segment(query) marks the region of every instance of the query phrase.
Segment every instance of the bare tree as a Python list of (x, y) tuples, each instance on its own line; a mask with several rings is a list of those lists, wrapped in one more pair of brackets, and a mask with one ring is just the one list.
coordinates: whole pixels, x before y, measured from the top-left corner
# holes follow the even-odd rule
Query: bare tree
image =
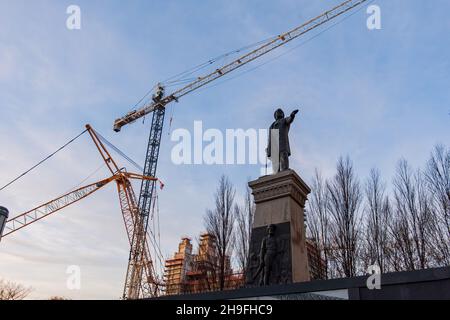
[(395, 219), (392, 234), (396, 242), (395, 248), (402, 252), (405, 270), (423, 269), (429, 267), (429, 259), (428, 255), (431, 241), (430, 232), (430, 226), (433, 220), (431, 202), (425, 184), (424, 176), (419, 170), (414, 174), (406, 160), (401, 160), (398, 165), (396, 175), (393, 182), (394, 186), (395, 210)]
[(72, 299), (61, 296), (52, 296), (47, 300), (60, 301), (70, 300)]
[(338, 161), (337, 166), (337, 172), (332, 180), (327, 183), (327, 188), (329, 196), (329, 200), (327, 203), (327, 210), (330, 216), (330, 223), (331, 241), (333, 248), (333, 259), (339, 275), (347, 277), (357, 276), (358, 262), (360, 250), (360, 233), (361, 219), (359, 211), (362, 198), (360, 184), (354, 172), (353, 165), (348, 156), (344, 159), (341, 157)]
[(313, 240), (312, 244), (320, 255), (321, 259), (323, 259), (323, 267), (319, 265), (311, 267), (319, 271), (319, 278), (324, 279), (328, 279), (329, 275), (328, 265), (329, 267), (329, 248), (330, 246), (329, 221), (327, 210), (328, 194), (327, 195), (326, 183), (318, 170), (316, 168), (312, 186), (312, 194), (310, 199), (308, 202), (308, 207), (307, 214), (309, 237)]
[(397, 210), (395, 208), (394, 212), (395, 212), (392, 223), (390, 224), (389, 229), (392, 240), (392, 253), (393, 257), (391, 261), (391, 264), (394, 271), (415, 270), (414, 261), (414, 253), (412, 241), (412, 237), (410, 235), (409, 227), (407, 217), (403, 215), (399, 215)]
[(233, 231), (234, 227), (234, 207), (235, 189), (227, 177), (221, 176), (219, 184), (215, 196), (215, 208), (212, 210), (207, 210), (204, 222), (208, 233), (216, 239), (216, 244), (218, 263), (218, 273), (219, 289), (222, 290), (225, 288), (225, 282), (227, 275), (227, 271), (229, 264), (229, 257), (231, 256), (234, 239)]
[(237, 225), (236, 246), (236, 254), (239, 266), (241, 271), (245, 274), (247, 269), (248, 260), (249, 254), (249, 248), (253, 223), (255, 208), (250, 188), (247, 185), (243, 208), (237, 205), (235, 207), (235, 213)]
[(377, 169), (372, 169), (369, 177), (366, 182), (365, 187), (366, 204), (364, 209), (365, 225), (364, 264), (365, 270), (369, 265), (376, 264), (379, 266), (382, 273), (388, 271), (390, 251), (389, 246), (389, 231), (387, 227), (389, 225), (391, 217), (391, 208), (389, 200), (385, 193), (385, 183), (382, 182), (380, 174)]
[(425, 173), (428, 189), (432, 196), (433, 216), (433, 221), (430, 226), (431, 227), (432, 239), (436, 239), (432, 243), (433, 248), (432, 253), (435, 261), (437, 265), (450, 265), (450, 149), (446, 150), (443, 145), (436, 145), (428, 162)]
[(2, 280), (0, 278), (0, 300), (22, 300), (26, 298), (30, 293), (32, 290), (32, 288), (26, 287), (20, 284), (15, 283), (13, 282)]
[(365, 184), (364, 193), (365, 199), (362, 217), (359, 208), (363, 199), (358, 180), (354, 172), (352, 164), (348, 157), (339, 159), (335, 176), (326, 182), (316, 170), (312, 187), (313, 192), (308, 203), (308, 232), (321, 256), (326, 262), (328, 279), (338, 276), (350, 277), (357, 274), (361, 266), (365, 268), (370, 264), (377, 263), (383, 272), (424, 269), (430, 267), (450, 265), (450, 150), (441, 145), (436, 145), (424, 171), (412, 169), (406, 160), (399, 161), (393, 181), (393, 193), (390, 198), (386, 193), (386, 186), (377, 170), (372, 170)]

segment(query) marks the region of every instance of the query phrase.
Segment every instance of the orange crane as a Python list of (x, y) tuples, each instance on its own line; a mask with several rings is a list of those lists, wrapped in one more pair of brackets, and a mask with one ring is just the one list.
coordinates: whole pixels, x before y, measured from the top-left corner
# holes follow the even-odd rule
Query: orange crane
[[(118, 133), (123, 126), (127, 125), (153, 112), (153, 114), (144, 167), (143, 176), (155, 176), (157, 167), (166, 106), (172, 102), (177, 102), (182, 97), (224, 76), (295, 39), (361, 5), (369, 0), (347, 0), (313, 19), (287, 32), (262, 42), (262, 44), (254, 50), (223, 66), (206, 75), (198, 77), (194, 81), (165, 96), (165, 85), (161, 83), (156, 86), (156, 91), (150, 102), (146, 102), (140, 107), (115, 120), (113, 128)], [(145, 282), (139, 269), (135, 269), (134, 265), (139, 266), (138, 261), (143, 258), (142, 253), (145, 249), (139, 241), (133, 241), (130, 250), (129, 266), (123, 298), (135, 299), (143, 295), (139, 291), (140, 283)], [(145, 230), (135, 229), (140, 234), (146, 233), (151, 205), (155, 188), (155, 181), (142, 180), (138, 204), (140, 209), (139, 224)], [(141, 239), (139, 235), (134, 239)]]
[(138, 272), (143, 273), (145, 281), (143, 281), (139, 289), (148, 297), (159, 296), (162, 284), (158, 278), (154, 266), (149, 245), (150, 239), (146, 233), (137, 232), (136, 230), (143, 230), (139, 217), (140, 213), (135, 194), (131, 184), (131, 179), (135, 179), (149, 181), (160, 181), (154, 177), (144, 176), (139, 174), (127, 172), (125, 168), (119, 168), (117, 164), (95, 131), (90, 125), (86, 125), (86, 128), (111, 174), (109, 178), (104, 179), (79, 188), (41, 205), (6, 221), (3, 237), (6, 237), (77, 202), (89, 196), (114, 181), (116, 182), (120, 205), (125, 227), (130, 245), (135, 241), (144, 247), (142, 258), (140, 261), (133, 261), (132, 267)]

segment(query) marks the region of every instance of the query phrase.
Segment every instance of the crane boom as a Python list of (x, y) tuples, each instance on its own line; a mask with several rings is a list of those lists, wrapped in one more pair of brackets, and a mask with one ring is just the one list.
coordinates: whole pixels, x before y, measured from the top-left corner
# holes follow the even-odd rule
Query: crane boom
[(117, 174), (110, 177), (82, 187), (77, 188), (77, 189), (67, 193), (19, 215), (10, 219), (6, 222), (4, 235), (1, 237), (5, 237), (44, 218), (61, 210), (91, 195), (113, 181), (122, 180), (124, 176), (127, 180), (132, 179), (147, 180), (151, 181), (156, 180), (156, 178), (150, 177), (145, 177), (138, 174), (125, 172), (121, 172), (121, 174)]
[(313, 19), (289, 31), (278, 36), (274, 39), (269, 41), (253, 51), (242, 56), (230, 63), (196, 80), (168, 95), (159, 101), (153, 102), (138, 109), (132, 111), (123, 117), (115, 120), (114, 127), (114, 131), (119, 132), (123, 126), (133, 122), (160, 108), (164, 108), (168, 104), (174, 101), (178, 101), (178, 99), (233, 71), (254, 60), (293, 40), (310, 31), (330, 21), (367, 1), (368, 0), (348, 0), (327, 11)]
[[(6, 233), (1, 238), (5, 237), (36, 222), (49, 216), (91, 195), (113, 181), (116, 181), (121, 209), (129, 241), (131, 246), (135, 226), (134, 222), (138, 220), (138, 210), (137, 201), (129, 179), (154, 180), (152, 177), (145, 177), (138, 174), (124, 172), (120, 172), (106, 179), (81, 187), (19, 215), (7, 221), (5, 228)], [(159, 289), (162, 285), (156, 277), (156, 272), (150, 252), (149, 241), (148, 236), (145, 240), (145, 248), (143, 252), (142, 263), (139, 268), (143, 269), (146, 281), (140, 284), (142, 295), (146, 297), (156, 296)]]
[(61, 196), (13, 218), (7, 221), (5, 228), (5, 234), (2, 236), (5, 237), (23, 228), (48, 216), (66, 207), (87, 197), (102, 188), (109, 183), (114, 180), (114, 176), (109, 178), (105, 179), (77, 189)]

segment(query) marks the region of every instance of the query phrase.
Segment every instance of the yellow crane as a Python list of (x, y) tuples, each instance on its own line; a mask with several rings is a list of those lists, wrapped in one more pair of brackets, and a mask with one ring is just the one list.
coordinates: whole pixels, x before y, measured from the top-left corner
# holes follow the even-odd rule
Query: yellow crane
[(159, 295), (161, 290), (162, 283), (157, 277), (157, 273), (154, 267), (149, 244), (151, 241), (148, 234), (141, 234), (135, 230), (143, 230), (141, 222), (137, 200), (131, 184), (131, 179), (150, 181), (159, 181), (154, 177), (144, 176), (139, 174), (128, 172), (123, 168), (119, 167), (101, 140), (96, 132), (90, 125), (86, 125), (86, 129), (97, 148), (103, 160), (111, 174), (108, 178), (83, 186), (16, 216), (6, 221), (3, 238), (8, 236), (69, 206), (91, 195), (104, 187), (114, 181), (116, 183), (120, 206), (128, 238), (130, 245), (133, 241), (133, 237), (139, 236), (139, 242), (143, 248), (142, 259), (133, 264), (134, 268), (143, 274), (142, 288), (140, 290), (147, 292), (150, 297)]

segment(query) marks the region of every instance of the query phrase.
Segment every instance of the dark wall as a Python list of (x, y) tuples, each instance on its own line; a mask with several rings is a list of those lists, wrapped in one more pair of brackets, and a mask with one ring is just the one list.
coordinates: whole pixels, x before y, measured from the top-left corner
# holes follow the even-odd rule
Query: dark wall
[(309, 282), (263, 287), (242, 288), (237, 290), (187, 295), (161, 297), (157, 299), (182, 300), (213, 300), (236, 299), (249, 299), (257, 297), (292, 297), (293, 300), (297, 296), (301, 299), (316, 296), (309, 294), (315, 292), (341, 290), (348, 291), (348, 297), (352, 300), (381, 300), (420, 299), (433, 299), (450, 300), (450, 267), (405, 272), (390, 273), (381, 275), (381, 290), (369, 290), (366, 285), (368, 276), (352, 278), (314, 281)]
[(360, 300), (428, 300), (450, 300), (450, 268), (442, 268), (438, 269), (432, 269), (401, 273), (393, 273), (384, 275), (384, 282), (382, 277), (381, 290), (370, 290), (365, 286), (361, 286), (349, 289), (349, 295), (351, 299)]

